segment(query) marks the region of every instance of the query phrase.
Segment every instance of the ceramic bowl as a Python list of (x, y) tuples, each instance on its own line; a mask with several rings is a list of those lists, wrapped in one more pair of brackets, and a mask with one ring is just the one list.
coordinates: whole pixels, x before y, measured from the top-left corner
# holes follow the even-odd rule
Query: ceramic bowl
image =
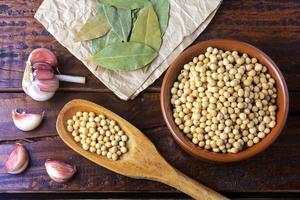
[[(261, 152), (271, 145), (279, 135), (285, 124), (288, 115), (289, 103), (288, 91), (286, 83), (283, 76), (278, 67), (271, 58), (264, 53), (262, 51), (251, 45), (246, 43), (232, 40), (215, 39), (201, 42), (187, 49), (176, 58), (167, 71), (162, 84), (160, 100), (163, 114), (165, 121), (175, 140), (181, 147), (189, 153), (201, 159), (217, 162), (234, 162), (243, 160), (251, 157)], [(224, 50), (237, 51), (240, 53), (246, 53), (251, 57), (256, 57), (259, 61), (262, 64), (268, 68), (268, 73), (275, 79), (278, 97), (277, 102), (278, 109), (277, 112), (277, 124), (265, 138), (253, 146), (235, 154), (230, 153), (224, 154), (211, 152), (200, 148), (195, 145), (188, 139), (184, 135), (175, 123), (172, 114), (172, 106), (170, 102), (171, 96), (170, 90), (177, 77), (185, 64), (191, 61), (195, 57), (202, 53), (206, 52), (207, 47), (211, 47), (209, 46)]]

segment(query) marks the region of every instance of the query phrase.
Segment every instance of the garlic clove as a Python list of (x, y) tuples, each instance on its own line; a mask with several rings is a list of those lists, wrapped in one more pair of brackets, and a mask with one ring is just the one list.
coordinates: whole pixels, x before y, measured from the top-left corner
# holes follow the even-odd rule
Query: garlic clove
[(50, 65), (46, 63), (41, 62), (37, 62), (36, 64), (35, 62), (32, 66), (34, 70), (53, 70), (53, 67)]
[(43, 92), (56, 92), (56, 91), (59, 87), (59, 81), (55, 76), (53, 79), (47, 80), (35, 80), (35, 82), (39, 88), (40, 91)]
[(45, 163), (46, 170), (51, 179), (52, 179), (56, 182), (61, 183), (66, 182), (73, 177), (73, 176), (76, 172), (77, 171), (76, 166), (73, 166), (69, 164), (65, 163), (61, 161), (55, 160), (47, 160)]
[(32, 51), (29, 56), (29, 61), (34, 64), (35, 63), (41, 62), (46, 63), (56, 68), (56, 67), (58, 64), (58, 62), (55, 54), (49, 50), (45, 48), (39, 48)]
[(54, 74), (52, 70), (50, 70), (38, 69), (34, 71), (34, 74), (35, 78), (39, 79), (40, 80), (50, 80), (54, 78)]
[(21, 144), (17, 144), (17, 147), (12, 151), (7, 160), (4, 167), (6, 172), (10, 174), (18, 174), (23, 172), (27, 167), (29, 163), (29, 156), (27, 151), (25, 147)]
[(44, 115), (44, 112), (41, 114), (26, 113), (24, 112), (21, 113), (16, 109), (12, 111), (12, 115), (13, 121), (16, 127), (21, 130), (24, 131), (29, 131), (33, 130), (38, 127), (41, 123)]
[(45, 92), (40, 90), (39, 86), (35, 83), (33, 84), (32, 84), (26, 88), (24, 89), (25, 93), (31, 97), (33, 99), (37, 101), (46, 101), (50, 99), (54, 96), (55, 92)]
[(33, 68), (30, 61), (27, 61), (23, 77), (22, 83), (22, 87), (25, 93), (31, 97), (33, 99), (37, 101), (46, 101), (53, 97), (55, 93), (55, 92), (42, 92), (37, 84), (37, 80), (39, 80), (35, 78), (33, 74)]

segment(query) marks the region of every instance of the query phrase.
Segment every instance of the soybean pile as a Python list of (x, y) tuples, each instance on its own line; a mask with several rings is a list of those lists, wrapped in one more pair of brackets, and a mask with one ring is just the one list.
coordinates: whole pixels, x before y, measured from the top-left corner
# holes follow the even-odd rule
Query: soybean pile
[(210, 46), (205, 53), (196, 57), (190, 62), (184, 65), (181, 71), (171, 89), (171, 104), (173, 107), (173, 115), (175, 123), (183, 133), (192, 143), (200, 148), (219, 153), (237, 153), (258, 143), (266, 137), (276, 125), (277, 97), (277, 91), (275, 85), (275, 81), (269, 73), (267, 67), (258, 62), (257, 58), (235, 51), (224, 51)]
[(119, 159), (123, 154), (127, 153), (128, 150), (127, 145), (128, 137), (121, 128), (116, 121), (108, 118), (102, 114), (97, 115), (93, 112), (83, 112), (79, 111), (74, 115), (67, 122), (67, 129), (73, 137), (76, 142), (81, 144), (81, 147), (85, 150), (108, 158), (115, 161)]

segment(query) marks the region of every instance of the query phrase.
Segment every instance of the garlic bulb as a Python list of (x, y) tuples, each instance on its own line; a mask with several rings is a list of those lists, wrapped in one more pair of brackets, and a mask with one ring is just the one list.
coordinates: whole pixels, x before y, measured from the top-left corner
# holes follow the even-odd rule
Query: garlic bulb
[(38, 48), (31, 52), (28, 58), (26, 65), (22, 82), (22, 86), (25, 93), (35, 100), (38, 101), (46, 101), (53, 97), (55, 93), (59, 87), (59, 80), (64, 81), (85, 84), (85, 77), (74, 76), (62, 75), (54, 75), (55, 71), (59, 72), (58, 71), (58, 62), (56, 57), (54, 53), (47, 49), (43, 48)]
[(44, 112), (41, 114), (37, 114), (22, 112), (20, 112), (16, 109), (12, 111), (12, 118), (14, 123), (17, 128), (23, 131), (29, 131), (33, 130), (39, 126), (43, 120)]
[(6, 172), (10, 174), (17, 174), (21, 173), (27, 168), (29, 161), (29, 156), (27, 151), (25, 147), (21, 144), (17, 144), (17, 147), (12, 151), (7, 160), (4, 167)]
[(24, 73), (22, 84), (23, 89), (27, 95), (28, 95), (32, 98), (37, 101), (44, 101), (48, 100), (53, 97), (56, 91), (59, 87), (59, 81), (54, 74), (54, 70), (56, 69), (57, 65), (57, 59), (55, 55), (49, 50), (44, 48), (40, 48), (31, 52), (28, 59)]
[(61, 183), (66, 182), (73, 177), (73, 176), (76, 172), (77, 171), (76, 166), (73, 166), (69, 164), (65, 163), (61, 161), (55, 160), (47, 160), (45, 163), (46, 170), (51, 179), (52, 179), (56, 182)]

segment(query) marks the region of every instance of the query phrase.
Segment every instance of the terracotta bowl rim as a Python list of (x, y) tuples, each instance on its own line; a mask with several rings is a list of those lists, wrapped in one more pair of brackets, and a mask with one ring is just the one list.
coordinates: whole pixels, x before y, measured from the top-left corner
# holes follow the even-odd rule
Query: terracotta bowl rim
[[(188, 48), (181, 53), (172, 63), (166, 73), (163, 80), (161, 89), (160, 98), (160, 102), (163, 116), (168, 128), (173, 136), (176, 142), (186, 151), (192, 155), (202, 160), (223, 163), (231, 162), (235, 162), (247, 159), (263, 151), (273, 143), (279, 135), (283, 129), (285, 125), (287, 119), (289, 108), (289, 98), (287, 85), (283, 76), (280, 70), (273, 60), (263, 52), (257, 48), (247, 43), (235, 40), (221, 39), (213, 39), (200, 42)], [(170, 103), (169, 95), (168, 80), (170, 83), (170, 77), (175, 69), (181, 67), (175, 64), (191, 53), (195, 52), (199, 48), (203, 46), (207, 47), (210, 46), (216, 46), (216, 44), (225, 43), (223, 42), (231, 43), (238, 46), (250, 50), (248, 51), (254, 50), (266, 61), (268, 70), (273, 71), (276, 77), (272, 76), (276, 81), (276, 87), (278, 91), (281, 90), (282, 92), (282, 102), (280, 105), (279, 109), (283, 109), (283, 115), (282, 120), (278, 121), (278, 116), (276, 126), (278, 126), (277, 131), (273, 131), (276, 127), (272, 129), (270, 133), (259, 143), (236, 154), (224, 154), (211, 152), (197, 147), (188, 140), (179, 129), (175, 124), (173, 119), (172, 112)], [(263, 143), (262, 141), (269, 137), (268, 141)], [(202, 52), (198, 52), (198, 56), (199, 54)]]

